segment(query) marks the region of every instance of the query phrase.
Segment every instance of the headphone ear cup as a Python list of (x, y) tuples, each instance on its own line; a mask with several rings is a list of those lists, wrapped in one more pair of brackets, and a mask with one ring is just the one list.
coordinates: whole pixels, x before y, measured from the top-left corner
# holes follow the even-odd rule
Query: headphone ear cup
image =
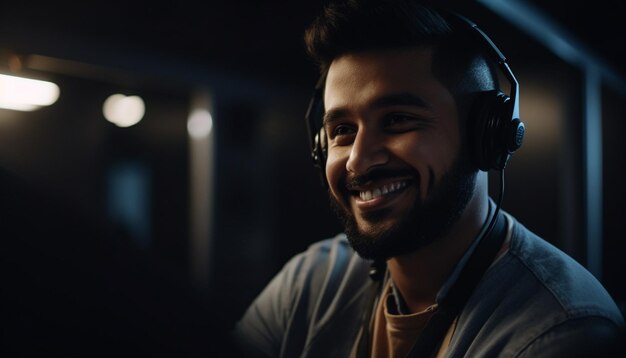
[(325, 170), (325, 165), (327, 154), (327, 137), (323, 125), (315, 136), (315, 142), (314, 155), (315, 165), (318, 169)]
[(313, 156), (314, 162), (315, 167), (317, 168), (320, 175), (323, 186), (326, 187), (328, 186), (325, 173), (325, 165), (327, 157), (327, 138), (325, 130), (323, 125), (316, 134), (314, 140)]
[(492, 169), (499, 170), (504, 169), (512, 153), (520, 147), (523, 138), (524, 126), (520, 120), (512, 117), (512, 105), (509, 97), (500, 91), (490, 91), (479, 94), (474, 103), (472, 115), (474, 121), (474, 134), (472, 148), (472, 156), (476, 165), (480, 170), (487, 171)]

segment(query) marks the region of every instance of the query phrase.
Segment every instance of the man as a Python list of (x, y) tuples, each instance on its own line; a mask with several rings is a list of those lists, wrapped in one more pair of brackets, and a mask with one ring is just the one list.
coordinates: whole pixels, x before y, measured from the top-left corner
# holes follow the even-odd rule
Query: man
[[(323, 107), (321, 128), (312, 126), (315, 142), (312, 154), (321, 168), (333, 207), (345, 225), (345, 234), (315, 244), (291, 260), (254, 301), (236, 327), (235, 337), (252, 356), (289, 357), (484, 357), (578, 356), (611, 351), (623, 326), (623, 318), (613, 300), (597, 280), (579, 264), (526, 229), (488, 197), (486, 170), (503, 169), (510, 154), (521, 145), (523, 125), (517, 117), (517, 82), (500, 55), (483, 34), (462, 18), (408, 1), (353, 1), (330, 3), (306, 32), (307, 48), (323, 74), (309, 120), (316, 122), (315, 106)], [(511, 98), (497, 91), (495, 61), (512, 84)]]

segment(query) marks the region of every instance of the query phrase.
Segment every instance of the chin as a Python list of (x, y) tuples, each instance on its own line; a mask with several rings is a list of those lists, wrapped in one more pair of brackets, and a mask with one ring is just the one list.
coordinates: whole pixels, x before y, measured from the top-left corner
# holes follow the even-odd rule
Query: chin
[(331, 205), (338, 217), (345, 227), (345, 232), (352, 247), (362, 258), (374, 260), (386, 260), (395, 256), (402, 256), (419, 250), (445, 236), (461, 217), (474, 194), (477, 172), (467, 172), (454, 166), (451, 170), (443, 175), (437, 187), (429, 197), (423, 201), (418, 197), (414, 198), (414, 203), (405, 215), (401, 215), (391, 218), (392, 210), (381, 210), (369, 213), (365, 216), (357, 219), (351, 210), (347, 210), (331, 193)]

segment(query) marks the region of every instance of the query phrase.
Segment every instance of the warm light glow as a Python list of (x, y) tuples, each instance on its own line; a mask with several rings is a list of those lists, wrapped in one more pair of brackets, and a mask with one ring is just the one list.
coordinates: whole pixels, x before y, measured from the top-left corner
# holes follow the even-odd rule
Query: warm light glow
[(145, 113), (145, 108), (144, 101), (138, 96), (126, 96), (122, 94), (114, 94), (106, 99), (103, 106), (103, 113), (105, 118), (110, 122), (120, 127), (129, 127), (139, 122), (143, 117)]
[(212, 129), (213, 122), (211, 114), (207, 110), (203, 109), (198, 109), (193, 111), (189, 117), (187, 124), (188, 134), (193, 138), (199, 139), (200, 138), (207, 137), (210, 133)]
[(59, 96), (60, 90), (58, 86), (51, 82), (24, 78), (0, 74), (0, 108), (23, 111), (32, 111), (42, 107), (55, 103)]

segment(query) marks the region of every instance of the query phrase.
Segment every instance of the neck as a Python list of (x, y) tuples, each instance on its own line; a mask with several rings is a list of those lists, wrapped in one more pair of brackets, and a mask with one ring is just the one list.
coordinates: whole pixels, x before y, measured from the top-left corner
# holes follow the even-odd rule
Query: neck
[(390, 275), (411, 313), (419, 312), (434, 304), (437, 293), (450, 275), (456, 264), (480, 232), (488, 217), (488, 201), (487, 196), (476, 193), (457, 222), (446, 235), (427, 246), (415, 252), (405, 255), (393, 257), (387, 262)]

